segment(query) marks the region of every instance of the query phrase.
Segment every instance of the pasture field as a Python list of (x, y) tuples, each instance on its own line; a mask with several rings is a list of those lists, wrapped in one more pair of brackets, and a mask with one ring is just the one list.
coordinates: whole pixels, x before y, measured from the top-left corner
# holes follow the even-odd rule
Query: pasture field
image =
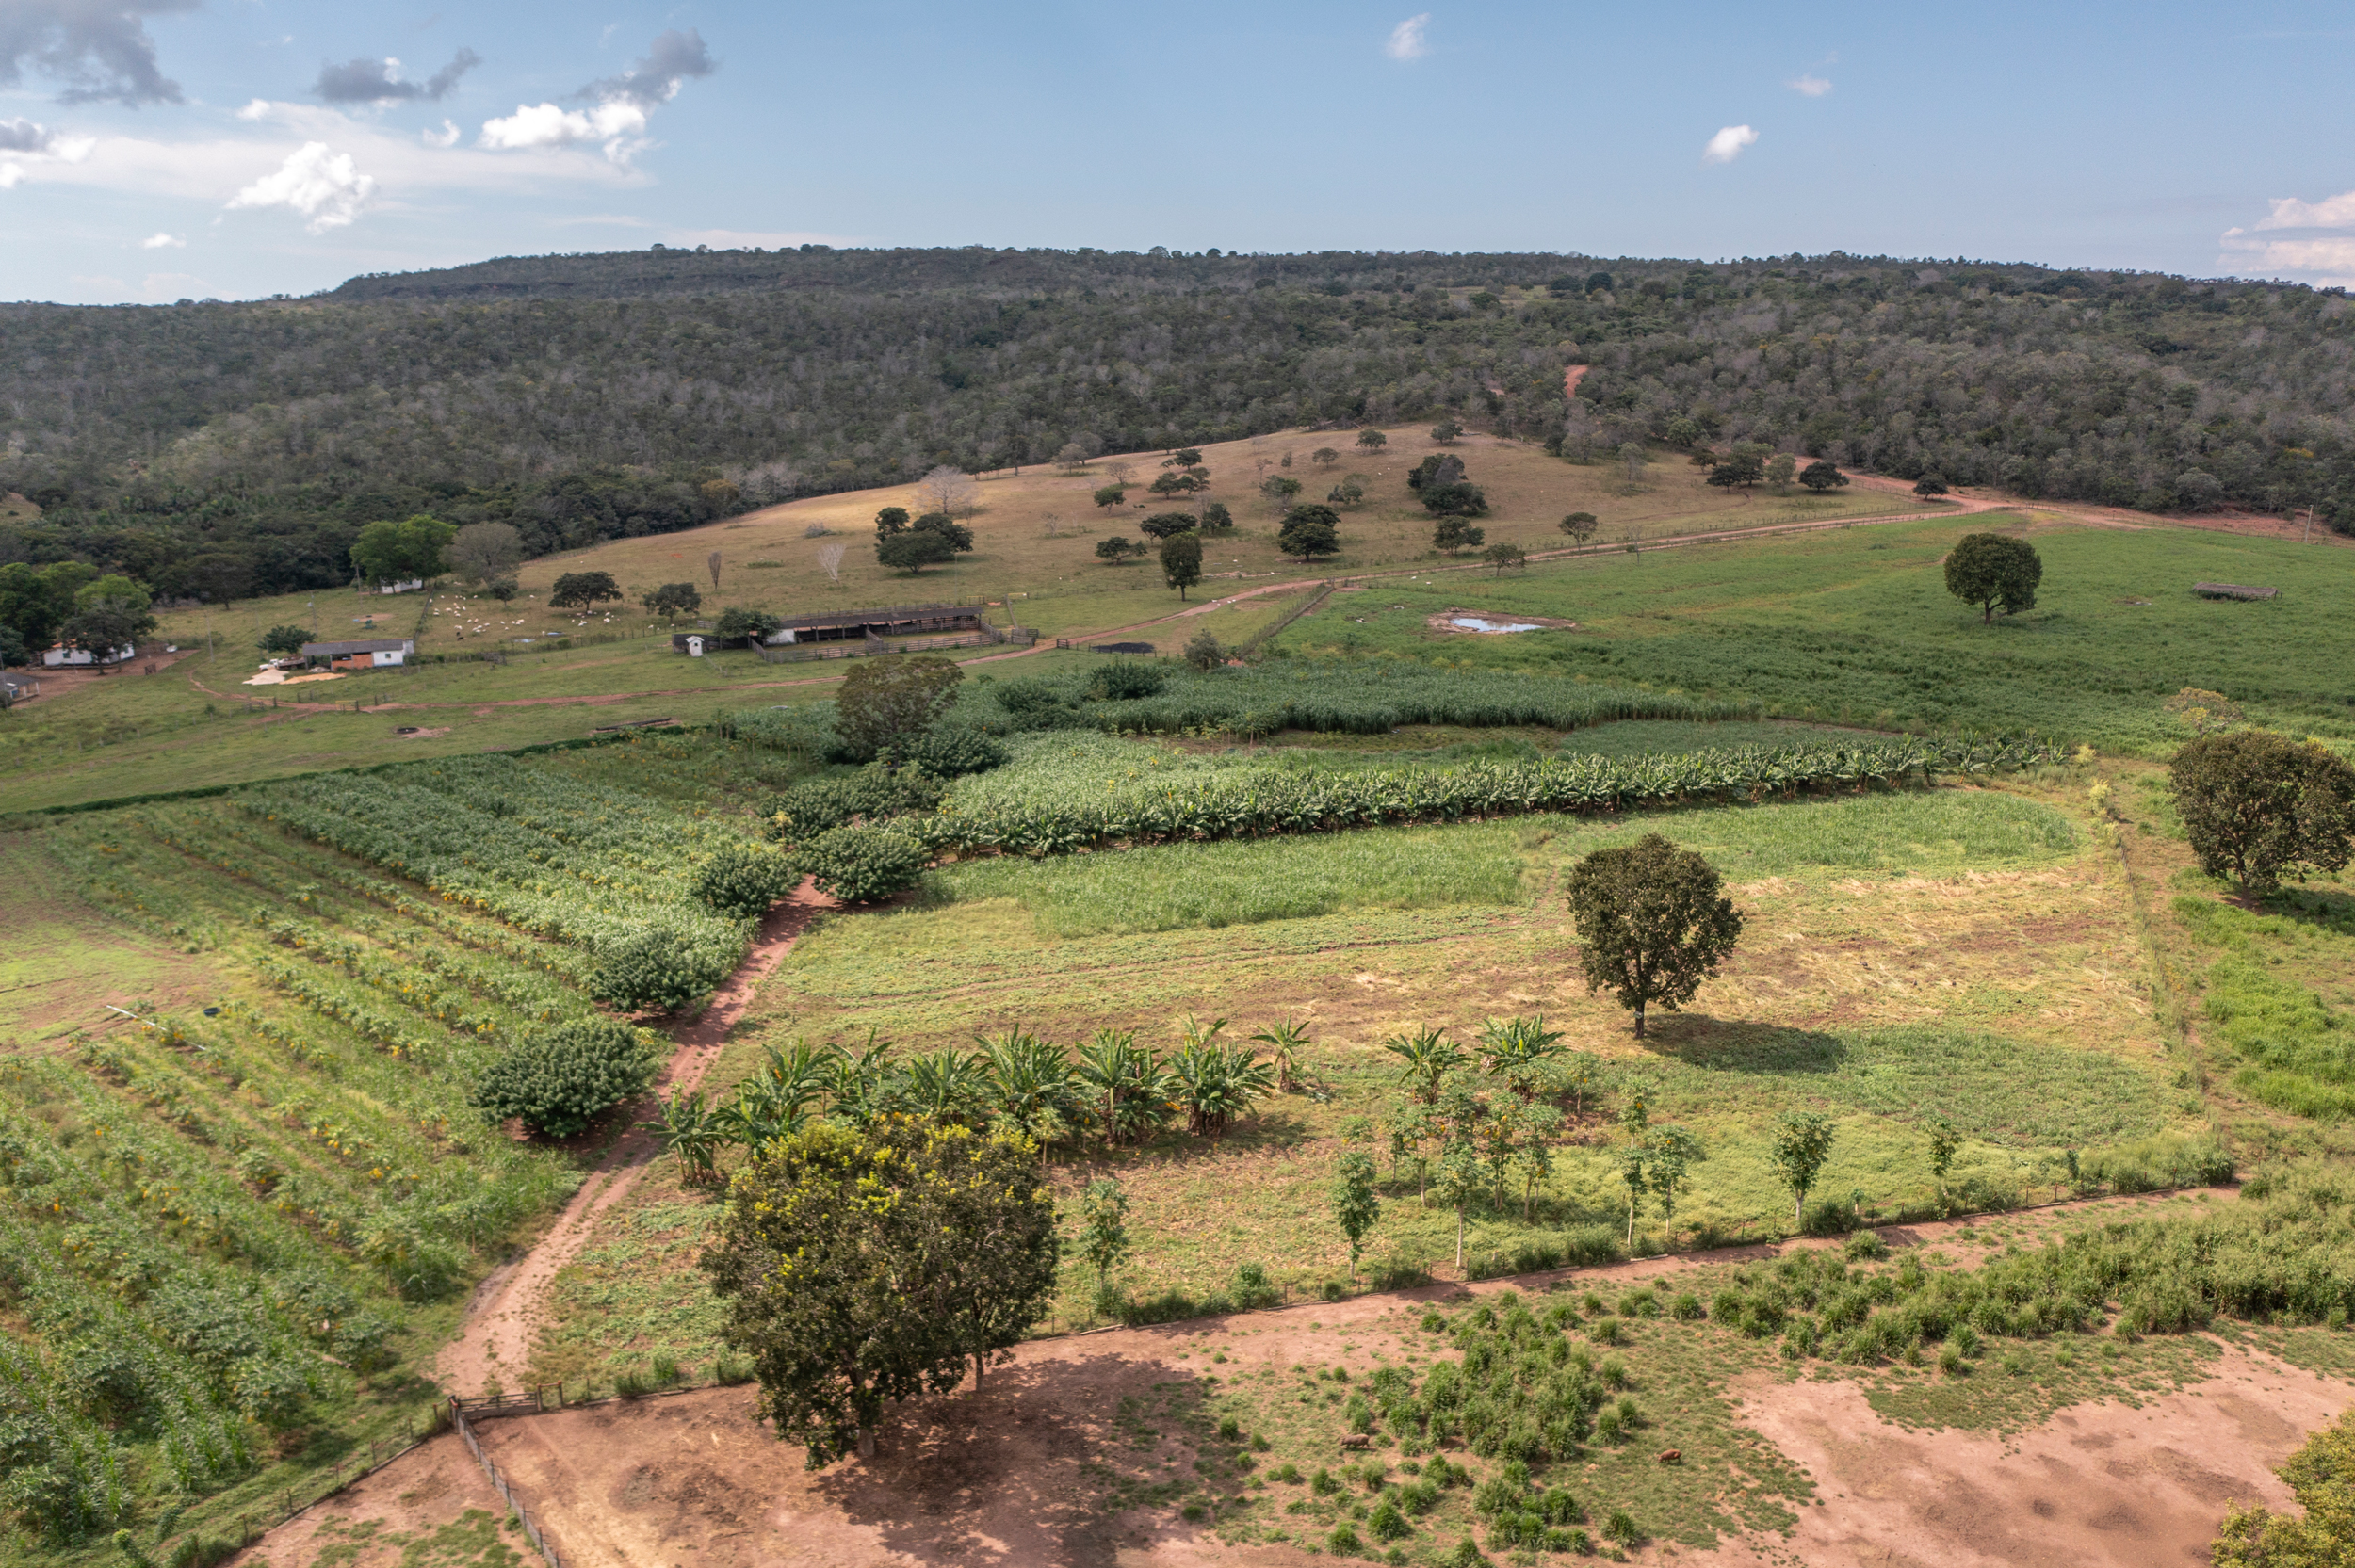
[(426, 764), (400, 772), (69, 816), (0, 839), (12, 903), (6, 1050), (0, 1052), (0, 1292), (11, 1506), (26, 1532), (7, 1550), (69, 1560), (73, 1542), (159, 1520), (218, 1534), (428, 1417), (439, 1393), (421, 1372), (458, 1322), (465, 1288), (574, 1190), (595, 1150), (524, 1140), (486, 1124), (468, 1100), (475, 1075), (505, 1047), (546, 1026), (593, 1013), (604, 955), (651, 927), (677, 933), (676, 962), (725, 975), (743, 951), (747, 924), (705, 913), (682, 890), (695, 856), (747, 830), (711, 811), (708, 779), (759, 763), (726, 747), (647, 736), (599, 750), (638, 754), (628, 769), (599, 754)]
[[(1961, 532), (2022, 525), (1998, 513), (1952, 522), (1884, 525), (1741, 545), (1597, 556), (1533, 565), (1521, 574), (1387, 581), (1332, 597), (1280, 636), (1285, 651), (1343, 661), (1389, 660), (1645, 685), (1697, 697), (1756, 701), (1768, 714), (1895, 728), (2035, 728), (2057, 739), (2158, 756), (2188, 735), (2160, 705), (2185, 686), (2224, 691), (2260, 723), (2342, 743), (2355, 739), (2355, 635), (2347, 617), (2347, 558), (2335, 548), (2179, 528), (2115, 529), (2047, 525), (2027, 512), (2028, 535), (2045, 562), (2037, 609), (1987, 625), (1945, 590), (1938, 563)], [(1573, 619), (1579, 627), (1501, 636), (1437, 633), (1425, 623), (1436, 612), (1459, 606), (1482, 613)], [(2257, 604), (2202, 599), (2189, 590), (2200, 579), (2278, 585), (2282, 597)]]

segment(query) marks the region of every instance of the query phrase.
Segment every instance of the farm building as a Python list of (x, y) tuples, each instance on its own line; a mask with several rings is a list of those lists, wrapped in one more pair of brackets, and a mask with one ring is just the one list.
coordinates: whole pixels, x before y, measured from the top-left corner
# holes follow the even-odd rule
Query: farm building
[(325, 661), (333, 669), (343, 671), (403, 666), (415, 651), (414, 639), (386, 639), (315, 642), (301, 644), (300, 655), (309, 663)]
[(22, 672), (0, 672), (0, 695), (11, 703), (27, 700), (39, 695), (41, 683), (35, 677)]
[(71, 643), (60, 643), (43, 651), (42, 663), (47, 668), (71, 668), (124, 662), (136, 656), (136, 645), (126, 644), (113, 651), (86, 649)]
[(945, 636), (978, 633), (987, 628), (986, 606), (973, 606), (921, 605), (788, 618), (763, 640), (773, 646), (916, 636)]

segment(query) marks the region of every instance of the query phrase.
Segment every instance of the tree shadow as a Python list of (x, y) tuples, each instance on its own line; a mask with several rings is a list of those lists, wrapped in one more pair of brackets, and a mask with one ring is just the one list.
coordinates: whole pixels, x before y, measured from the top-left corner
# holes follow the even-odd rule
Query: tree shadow
[(2284, 887), (2246, 904), (2255, 913), (2277, 915), (2341, 935), (2355, 935), (2355, 895), (2334, 891)]
[(1702, 1071), (1723, 1071), (1751, 1074), (1827, 1074), (1838, 1070), (1847, 1059), (1848, 1043), (1828, 1033), (1742, 1020), (1723, 1020), (1705, 1013), (1685, 1011), (1662, 1014), (1648, 1023), (1646, 1038), (1636, 1043), (1640, 1049)]
[(1165, 1503), (1201, 1484), (1194, 1463), (1211, 1444), (1203, 1383), (1161, 1361), (1109, 1354), (1010, 1366), (954, 1398), (913, 1402), (891, 1413), (878, 1435), (875, 1460), (839, 1464), (815, 1479), (815, 1489), (853, 1523), (876, 1528), (884, 1547), (923, 1562), (1113, 1568), (1123, 1556), (1200, 1533), (1170, 1509), (1165, 1518), (1137, 1519), (1131, 1511)]

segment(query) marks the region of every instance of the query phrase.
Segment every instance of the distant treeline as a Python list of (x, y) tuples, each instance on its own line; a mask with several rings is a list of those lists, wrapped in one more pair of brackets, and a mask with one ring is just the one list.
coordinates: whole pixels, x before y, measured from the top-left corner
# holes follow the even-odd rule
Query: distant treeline
[[(2336, 290), (2002, 265), (1799, 256), (1713, 265), (1556, 256), (1337, 253), (1280, 256), (953, 250), (866, 251), (651, 251), (497, 260), (442, 271), (359, 278), (317, 298), (146, 308), (0, 306), (0, 482), (46, 509), (38, 524), (0, 525), (0, 560), (78, 558), (138, 574), (163, 593), (222, 597), (347, 582), (350, 538), (367, 520), (428, 510), (455, 522), (511, 521), (537, 553), (674, 528), (776, 499), (908, 480), (939, 461), (976, 470), (1047, 461), (1062, 448), (1147, 450), (1307, 426), (1396, 425), (1446, 415), (1596, 461), (1630, 441), (1681, 446), (1762, 440), (1868, 470), (2162, 509), (2232, 503), (2272, 510), (2314, 506), (2331, 525), (2355, 533), (2355, 315)], [(1561, 386), (1569, 364), (1592, 364), (1573, 404)]]

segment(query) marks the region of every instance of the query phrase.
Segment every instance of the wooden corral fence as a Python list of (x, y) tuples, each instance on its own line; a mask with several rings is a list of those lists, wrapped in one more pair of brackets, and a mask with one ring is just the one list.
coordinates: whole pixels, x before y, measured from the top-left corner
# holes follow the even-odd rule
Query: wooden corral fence
[(449, 1402), (453, 1425), (496, 1492), (512, 1511), (528, 1538), (551, 1568), (564, 1568), (562, 1558), (506, 1480), (496, 1464), (488, 1458), (474, 1431), (470, 1417), (539, 1413), (545, 1408), (538, 1390), (528, 1397), (519, 1396), (510, 1400), (498, 1395), (469, 1400), (453, 1396)]

